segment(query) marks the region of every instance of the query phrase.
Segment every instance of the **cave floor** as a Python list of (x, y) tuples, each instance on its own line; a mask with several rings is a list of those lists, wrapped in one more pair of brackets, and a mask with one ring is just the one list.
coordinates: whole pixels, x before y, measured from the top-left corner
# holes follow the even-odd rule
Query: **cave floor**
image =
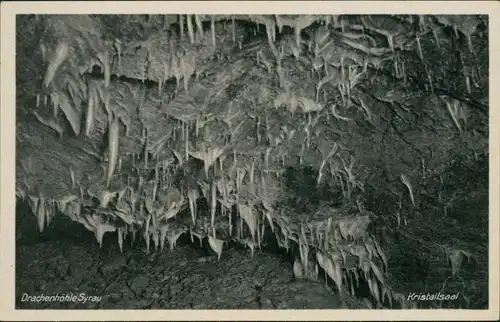
[[(221, 258), (192, 244), (186, 243), (176, 246), (173, 251), (167, 247), (162, 251), (152, 248), (148, 254), (143, 240), (131, 248), (129, 239), (124, 244), (124, 251), (120, 252), (116, 240), (116, 235), (107, 233), (101, 249), (95, 240), (73, 236), (77, 232), (68, 232), (58, 238), (43, 237), (46, 231), (35, 240), (18, 240), (16, 250), (16, 309), (324, 309), (353, 308), (353, 301), (340, 300), (338, 295), (325, 283), (294, 279), (290, 262), (275, 254), (257, 250), (252, 257), (249, 249), (229, 248), (224, 251)], [(72, 295), (100, 296), (100, 301), (50, 301), (40, 302), (22, 300), (24, 293), (31, 296)]]

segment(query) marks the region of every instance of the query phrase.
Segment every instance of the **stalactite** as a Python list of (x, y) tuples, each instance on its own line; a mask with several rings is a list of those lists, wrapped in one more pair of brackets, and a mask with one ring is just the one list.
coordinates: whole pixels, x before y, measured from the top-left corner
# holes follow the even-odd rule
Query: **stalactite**
[(185, 146), (185, 159), (188, 160), (189, 160), (189, 124), (187, 121), (184, 126), (185, 136), (184, 134)]
[(123, 252), (123, 236), (124, 232), (122, 228), (118, 228), (117, 235), (118, 243), (120, 251), (121, 252)]
[(181, 15), (178, 15), (179, 22), (180, 38), (182, 41), (184, 38), (184, 17), (181, 13)]
[(422, 49), (419, 36), (417, 35), (416, 39), (417, 43), (418, 54), (420, 59), (423, 60), (424, 58), (423, 56)]
[(192, 44), (193, 44), (195, 40), (193, 27), (192, 23), (192, 19), (191, 15), (186, 15), (187, 25), (188, 32), (191, 45)]
[(114, 172), (118, 157), (119, 149), (119, 122), (116, 117), (110, 121), (109, 125), (108, 142), (109, 158), (107, 176), (106, 183), (109, 188), (109, 186)]
[(216, 36), (215, 27), (214, 18), (212, 15), (211, 20), (211, 31), (212, 41), (214, 49), (214, 52), (216, 49)]
[(216, 186), (214, 181), (211, 186), (211, 227), (215, 227), (215, 218), (217, 202), (216, 195)]
[(232, 40), (234, 44), (236, 41), (236, 35), (235, 24), (235, 20), (236, 19), (232, 18)]
[(195, 17), (195, 21), (200, 38), (200, 41), (202, 41), (204, 37), (204, 34), (203, 27), (200, 15), (196, 14)]
[(53, 79), (59, 67), (64, 63), (67, 58), (69, 54), (69, 43), (66, 41), (62, 41), (56, 46), (53, 57), (52, 56), (44, 78), (44, 86), (48, 86)]

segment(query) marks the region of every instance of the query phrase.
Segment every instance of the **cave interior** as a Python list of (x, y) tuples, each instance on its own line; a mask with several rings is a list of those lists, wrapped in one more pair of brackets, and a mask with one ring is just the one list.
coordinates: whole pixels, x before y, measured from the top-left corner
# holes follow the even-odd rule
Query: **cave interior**
[[(16, 25), (16, 296), (32, 291), (59, 292), (66, 287), (87, 286), (87, 293), (108, 295), (99, 308), (254, 308), (329, 308), (485, 308), (488, 304), (488, 16), (470, 15), (18, 15)], [(252, 267), (273, 266), (279, 272), (262, 282), (249, 283), (251, 301), (221, 299), (242, 283), (228, 272), (250, 279)], [(155, 289), (174, 291), (181, 279), (200, 269), (197, 264), (206, 268), (195, 276), (217, 275), (220, 279), (191, 281), (222, 289), (208, 300), (185, 288), (168, 297)], [(458, 300), (408, 301), (408, 292), (460, 294)], [(274, 290), (302, 299), (279, 306), (266, 294)], [(173, 265), (170, 280), (157, 274), (165, 261)], [(110, 291), (120, 280), (131, 295)], [(315, 297), (324, 297), (324, 307), (313, 307)], [(17, 305), (60, 305), (65, 303), (21, 303)], [(282, 274), (294, 282), (278, 283)], [(134, 287), (136, 278), (150, 279)], [(191, 292), (179, 301), (181, 292)]]

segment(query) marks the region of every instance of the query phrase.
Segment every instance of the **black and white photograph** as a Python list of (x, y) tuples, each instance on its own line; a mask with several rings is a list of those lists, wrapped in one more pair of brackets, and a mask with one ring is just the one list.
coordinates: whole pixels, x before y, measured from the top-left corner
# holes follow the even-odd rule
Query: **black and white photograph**
[(14, 306), (16, 311), (59, 310), (181, 310), (392, 310), (498, 310), (498, 303), (490, 298), (490, 275), (499, 269), (489, 266), (490, 209), (490, 18), (487, 12), (480, 14), (349, 13), (321, 11), (315, 14), (286, 14), (277, 12), (263, 14), (143, 13), (47, 13), (17, 14), (12, 35), (15, 39), (15, 135), (11, 138), (15, 149), (15, 169), (8, 170), (15, 179), (15, 207), (9, 214), (15, 226)]

